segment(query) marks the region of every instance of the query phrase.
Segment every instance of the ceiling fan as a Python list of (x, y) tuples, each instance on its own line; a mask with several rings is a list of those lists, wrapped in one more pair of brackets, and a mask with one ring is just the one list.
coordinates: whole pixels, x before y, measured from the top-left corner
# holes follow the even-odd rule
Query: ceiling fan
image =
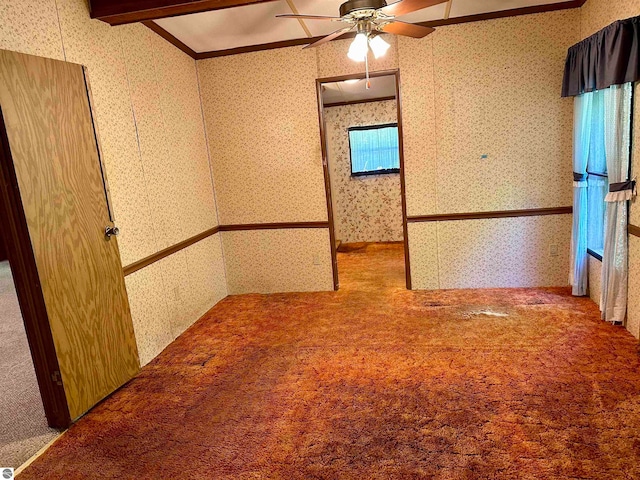
[(380, 32), (417, 38), (422, 38), (433, 32), (433, 28), (417, 25), (396, 20), (397, 16), (405, 15), (415, 11), (447, 2), (449, 0), (400, 0), (393, 3), (387, 4), (386, 0), (349, 0), (340, 6), (339, 17), (297, 14), (287, 14), (275, 15), (280, 18), (290, 18), (302, 20), (320, 20), (342, 22), (348, 25), (303, 48), (314, 48), (329, 42), (353, 30), (358, 32), (348, 51), (348, 57), (356, 62), (366, 61), (367, 89), (371, 87), (368, 78), (368, 52), (370, 48), (376, 59), (382, 57), (391, 46), (375, 33)]
[[(399, 21), (395, 17), (408, 14), (418, 10), (444, 3), (449, 0), (400, 0), (390, 4), (383, 0), (349, 0), (340, 6), (340, 17), (315, 15), (293, 14), (286, 14), (276, 15), (276, 17), (285, 18), (344, 22), (348, 25), (303, 48), (317, 47), (335, 39), (342, 35), (355, 29), (358, 35), (362, 34), (366, 38), (374, 39), (372, 32), (381, 32), (418, 38), (422, 38), (434, 31), (432, 28)], [(376, 49), (372, 45), (372, 51), (376, 54)]]

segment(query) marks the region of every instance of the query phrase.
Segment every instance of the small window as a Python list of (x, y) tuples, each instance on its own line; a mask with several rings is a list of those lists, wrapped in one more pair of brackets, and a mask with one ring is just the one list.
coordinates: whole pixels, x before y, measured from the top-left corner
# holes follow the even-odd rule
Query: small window
[(351, 176), (399, 173), (399, 160), (398, 129), (397, 124), (392, 124), (352, 127), (348, 129), (351, 161)]

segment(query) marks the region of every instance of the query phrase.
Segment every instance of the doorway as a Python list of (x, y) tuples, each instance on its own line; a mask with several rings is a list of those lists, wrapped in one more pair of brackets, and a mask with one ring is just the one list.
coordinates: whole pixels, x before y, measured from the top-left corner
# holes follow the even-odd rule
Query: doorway
[(333, 265), (335, 289), (375, 290), (381, 288), (411, 288), (408, 252), (401, 113), (399, 71), (373, 72), (369, 81), (361, 74), (319, 79), (317, 85), (322, 150)]
[(27, 337), (5, 244), (0, 230), (0, 413), (0, 466), (16, 468), (21, 465), (48, 443), (58, 436), (58, 431), (48, 426)]

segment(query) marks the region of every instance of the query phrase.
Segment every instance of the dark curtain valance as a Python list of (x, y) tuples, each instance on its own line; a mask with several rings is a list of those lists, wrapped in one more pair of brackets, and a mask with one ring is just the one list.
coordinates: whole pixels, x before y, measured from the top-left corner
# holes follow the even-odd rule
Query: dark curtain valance
[(629, 19), (617, 21), (588, 38), (570, 48), (566, 60), (562, 91), (562, 97), (576, 96), (584, 93), (607, 88), (613, 85), (617, 85), (640, 80), (640, 17), (634, 17)]

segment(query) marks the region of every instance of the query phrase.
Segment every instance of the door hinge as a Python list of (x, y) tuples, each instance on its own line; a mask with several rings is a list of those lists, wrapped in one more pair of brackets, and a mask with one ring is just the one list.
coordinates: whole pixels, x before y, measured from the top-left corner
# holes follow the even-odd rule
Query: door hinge
[(61, 374), (59, 370), (55, 370), (51, 375), (52, 381), (58, 385), (60, 386), (64, 385), (62, 383)]

